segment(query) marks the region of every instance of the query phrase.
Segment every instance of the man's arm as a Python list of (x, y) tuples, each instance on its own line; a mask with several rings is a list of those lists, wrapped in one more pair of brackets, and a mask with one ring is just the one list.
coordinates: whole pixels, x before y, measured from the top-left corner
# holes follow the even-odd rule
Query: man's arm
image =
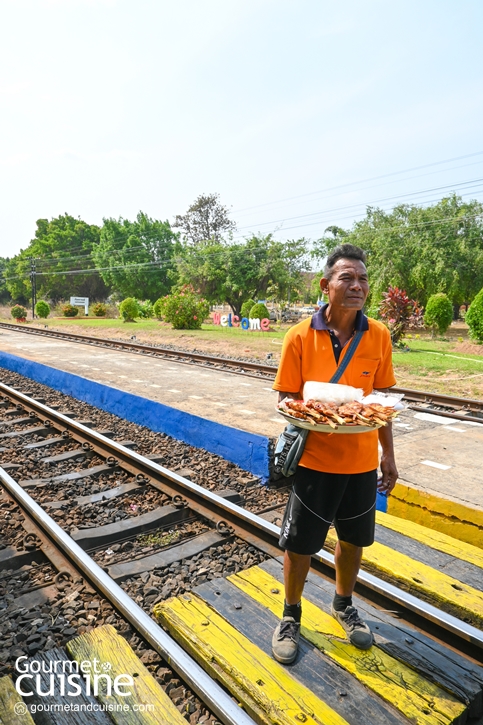
[(286, 398), (290, 398), (298, 400), (299, 400), (303, 399), (299, 392), (293, 393), (291, 392), (279, 391), (278, 396), (278, 403), (280, 403)]
[[(397, 481), (398, 475), (395, 459), (393, 440), (392, 423), (388, 421), (387, 425), (378, 429), (379, 441), (382, 448), (382, 452), (380, 466), (382, 474), (382, 479), (378, 485), (378, 491), (387, 495), (391, 493)], [(390, 393), (390, 388), (377, 390), (379, 392)]]

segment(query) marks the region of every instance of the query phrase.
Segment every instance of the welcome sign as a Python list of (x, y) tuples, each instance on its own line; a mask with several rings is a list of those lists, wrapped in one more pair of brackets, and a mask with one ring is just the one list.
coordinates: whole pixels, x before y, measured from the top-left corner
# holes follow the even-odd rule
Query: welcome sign
[(267, 318), (260, 319), (256, 318), (251, 319), (244, 317), (240, 319), (237, 315), (227, 314), (229, 315), (221, 315), (215, 312), (212, 317), (213, 324), (225, 327), (240, 327), (245, 330), (252, 330), (269, 331), (270, 320)]

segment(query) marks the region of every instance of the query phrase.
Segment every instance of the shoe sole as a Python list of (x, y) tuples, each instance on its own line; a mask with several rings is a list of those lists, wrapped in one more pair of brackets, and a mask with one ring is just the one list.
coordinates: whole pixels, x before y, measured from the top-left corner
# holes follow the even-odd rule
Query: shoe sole
[(285, 658), (278, 656), (272, 651), (273, 658), (278, 662), (282, 664), (290, 664), (294, 662), (297, 656), (298, 652), (297, 653), (296, 651), (294, 656), (290, 658)]

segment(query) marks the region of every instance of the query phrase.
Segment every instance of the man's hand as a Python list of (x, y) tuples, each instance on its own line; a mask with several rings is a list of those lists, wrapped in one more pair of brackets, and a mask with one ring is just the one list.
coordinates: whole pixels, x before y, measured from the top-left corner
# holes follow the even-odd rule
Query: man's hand
[(394, 455), (390, 453), (383, 453), (382, 454), (380, 466), (382, 474), (382, 478), (378, 482), (377, 490), (384, 495), (389, 495), (393, 489), (397, 481), (398, 473), (395, 461)]

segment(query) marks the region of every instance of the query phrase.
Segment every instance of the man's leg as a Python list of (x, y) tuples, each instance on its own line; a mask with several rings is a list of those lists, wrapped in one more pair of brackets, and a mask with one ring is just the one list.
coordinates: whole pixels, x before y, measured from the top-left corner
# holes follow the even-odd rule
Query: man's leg
[(311, 556), (298, 554), (285, 550), (284, 561), (284, 574), (285, 596), (285, 601), (287, 605), (297, 605), (300, 603), (305, 582), (310, 566)]
[(351, 597), (354, 589), (362, 558), (363, 548), (338, 540), (336, 545), (335, 552), (336, 588), (336, 594), (343, 597)]

